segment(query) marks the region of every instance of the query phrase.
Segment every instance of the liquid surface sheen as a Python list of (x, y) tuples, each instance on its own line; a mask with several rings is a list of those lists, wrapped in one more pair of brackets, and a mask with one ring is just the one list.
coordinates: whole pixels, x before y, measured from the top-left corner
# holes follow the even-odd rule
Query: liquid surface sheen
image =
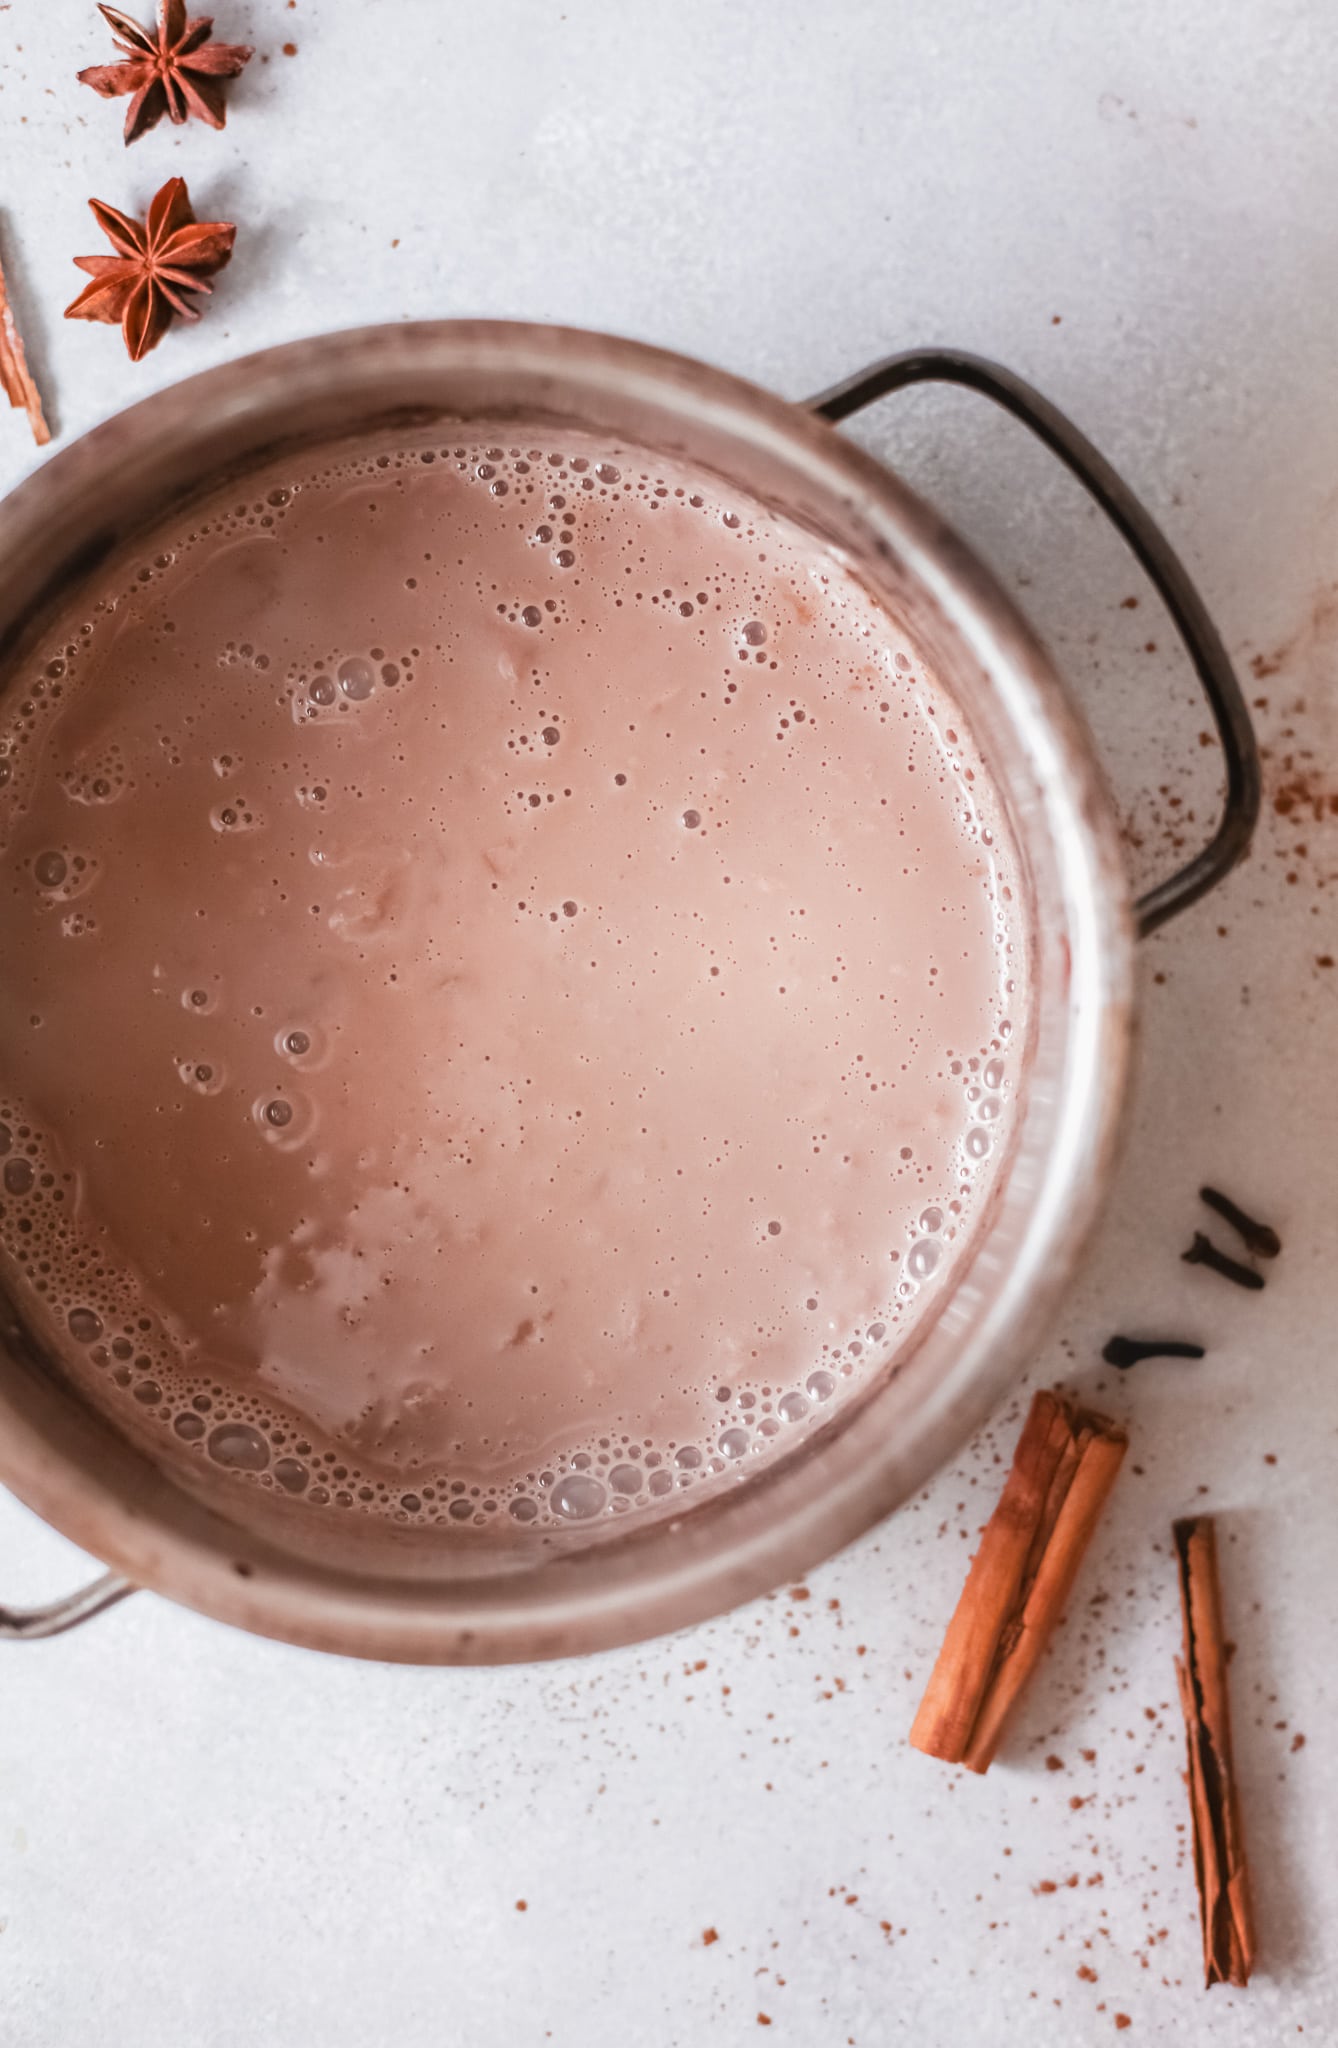
[(962, 720), (888, 615), (820, 543), (719, 484), (642, 451), (511, 426), (490, 433), (362, 442), (255, 474), (182, 515), (83, 590), (6, 688), (0, 732), (0, 1250), (16, 1304), (96, 1400), (167, 1451), (321, 1506), (460, 1524), (584, 1522), (723, 1483), (788, 1445), (872, 1370), (884, 1369), (967, 1245), (1007, 1141), (1025, 994), (1011, 855)]

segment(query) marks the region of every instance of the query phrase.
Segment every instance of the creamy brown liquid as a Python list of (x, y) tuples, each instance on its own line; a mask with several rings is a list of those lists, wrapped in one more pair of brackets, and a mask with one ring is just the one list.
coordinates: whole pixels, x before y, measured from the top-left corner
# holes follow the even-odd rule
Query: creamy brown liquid
[(315, 1501), (456, 1521), (575, 1519), (632, 1507), (756, 1464), (871, 1370), (883, 1369), (960, 1257), (1006, 1141), (1023, 992), (1008, 848), (962, 720), (882, 609), (820, 544), (744, 499), (647, 453), (512, 427), (385, 441), (289, 462), (218, 493), (83, 592), (7, 690), (0, 765), (0, 1083), (4, 1106), (0, 1247), (16, 1298), (88, 1389), (179, 1452)]

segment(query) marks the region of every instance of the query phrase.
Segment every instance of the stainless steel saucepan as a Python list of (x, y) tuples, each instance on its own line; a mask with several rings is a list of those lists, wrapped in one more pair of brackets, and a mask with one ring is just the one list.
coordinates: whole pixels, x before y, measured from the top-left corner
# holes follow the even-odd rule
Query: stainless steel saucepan
[[(826, 538), (898, 616), (965, 716), (1001, 793), (1021, 855), (1032, 939), (1033, 1035), (1014, 1148), (973, 1256), (949, 1282), (908, 1358), (835, 1412), (825, 1427), (730, 1490), (655, 1523), (595, 1525), (557, 1548), (533, 1534), (475, 1544), (451, 1531), (374, 1528), (352, 1516), (283, 1514), (261, 1491), (238, 1483), (207, 1498), (162, 1470), (79, 1397), (8, 1305), (0, 1304), (0, 1480), (58, 1529), (107, 1563), (108, 1575), (75, 1597), (29, 1613), (0, 1610), (0, 1634), (54, 1634), (144, 1586), (249, 1630), (332, 1651), (430, 1664), (526, 1660), (589, 1651), (689, 1624), (795, 1576), (853, 1538), (915, 1492), (981, 1422), (1028, 1360), (1073, 1272), (1109, 1180), (1131, 1039), (1132, 942), (1204, 894), (1245, 850), (1259, 805), (1258, 762), (1247, 710), (1216, 633), (1171, 549), (1102, 458), (1063, 417), (1019, 380), (982, 360), (937, 349), (893, 358), (805, 405), (788, 402), (693, 360), (614, 338), (539, 325), (448, 322), (378, 326), (281, 347), (191, 379), (120, 414), (54, 457), (0, 505), (0, 686), (13, 687), (24, 646), (50, 608), (111, 551), (172, 506), (294, 443), (342, 437), (364, 426), (478, 418), (562, 422), (652, 448), (725, 478)], [(1007, 408), (1045, 441), (1110, 515), (1166, 601), (1209, 699), (1225, 761), (1224, 813), (1211, 841), (1184, 867), (1130, 906), (1114, 813), (1085, 729), (1036, 637), (973, 555), (893, 473), (846, 441), (833, 424), (888, 392), (926, 378), (965, 384)]]

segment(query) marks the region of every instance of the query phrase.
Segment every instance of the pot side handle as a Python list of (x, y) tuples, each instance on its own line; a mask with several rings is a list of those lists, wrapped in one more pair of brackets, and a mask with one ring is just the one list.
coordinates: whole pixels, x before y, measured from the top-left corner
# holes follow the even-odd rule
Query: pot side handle
[(63, 1633), (103, 1613), (136, 1590), (134, 1584), (115, 1571), (109, 1571), (77, 1591), (44, 1605), (28, 1608), (0, 1607), (0, 1640), (40, 1640)]
[(1066, 416), (1018, 375), (986, 359), (954, 349), (934, 347), (907, 351), (888, 357), (806, 401), (811, 409), (835, 424), (894, 391), (927, 381), (954, 384), (983, 394), (1024, 424), (1065, 466), (1107, 515), (1153, 583), (1191, 660), (1211, 709), (1223, 755), (1226, 788), (1221, 816), (1212, 838), (1190, 861), (1139, 898), (1134, 908), (1139, 936), (1146, 936), (1210, 891), (1246, 853), (1260, 811), (1261, 775), (1257, 742), (1244, 697), (1218, 633), (1184, 567), (1152, 517), (1103, 456)]

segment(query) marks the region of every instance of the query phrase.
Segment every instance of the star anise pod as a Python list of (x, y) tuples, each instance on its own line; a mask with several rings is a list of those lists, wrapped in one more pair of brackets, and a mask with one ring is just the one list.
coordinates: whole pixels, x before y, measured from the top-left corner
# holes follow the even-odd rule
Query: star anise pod
[(185, 0), (158, 0), (156, 29), (146, 28), (112, 6), (99, 4), (98, 10), (110, 27), (124, 61), (79, 71), (78, 79), (107, 98), (133, 94), (123, 136), (127, 145), (158, 123), (165, 112), (176, 125), (194, 115), (218, 130), (225, 126), (226, 115), (221, 80), (238, 75), (253, 54), (252, 47), (209, 41), (213, 17), (187, 18)]
[(97, 198), (88, 201), (98, 223), (117, 253), (113, 256), (76, 256), (74, 262), (94, 279), (67, 308), (65, 317), (121, 323), (129, 355), (137, 362), (156, 345), (176, 315), (192, 321), (200, 315), (191, 295), (211, 292), (207, 279), (230, 261), (236, 230), (233, 223), (195, 221), (184, 179), (171, 178), (152, 199), (144, 226)]

